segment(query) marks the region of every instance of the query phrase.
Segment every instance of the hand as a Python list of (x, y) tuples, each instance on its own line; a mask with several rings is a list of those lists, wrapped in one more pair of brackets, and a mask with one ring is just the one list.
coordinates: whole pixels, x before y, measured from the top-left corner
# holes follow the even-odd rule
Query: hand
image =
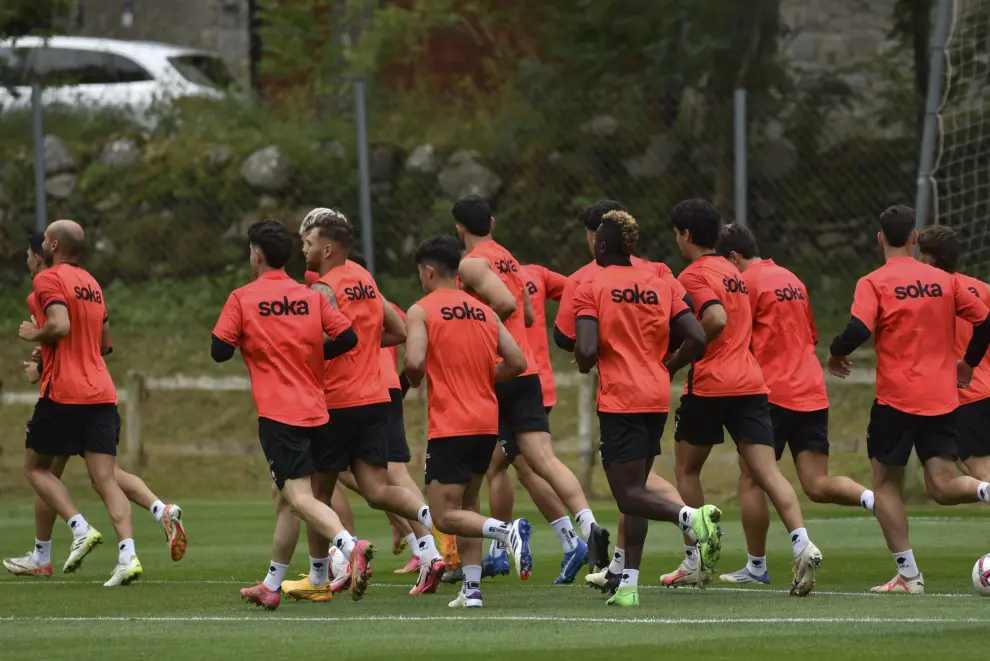
[(40, 329), (33, 315), (32, 315), (31, 320), (22, 322), (19, 328), (18, 334), (21, 339), (30, 342), (35, 342), (40, 331)]
[(40, 362), (42, 358), (42, 350), (40, 344), (39, 346), (35, 346), (32, 352), (30, 359), (35, 362)]
[(974, 373), (974, 369), (965, 362), (965, 360), (959, 360), (957, 363), (957, 388), (968, 388), (973, 377)]
[(33, 361), (27, 361), (23, 363), (25, 376), (29, 382), (33, 384), (36, 383), (40, 380), (41, 376), (38, 363)]
[(846, 356), (834, 356), (830, 353), (828, 356), (826, 363), (829, 370), (836, 377), (844, 379), (850, 375), (852, 363)]

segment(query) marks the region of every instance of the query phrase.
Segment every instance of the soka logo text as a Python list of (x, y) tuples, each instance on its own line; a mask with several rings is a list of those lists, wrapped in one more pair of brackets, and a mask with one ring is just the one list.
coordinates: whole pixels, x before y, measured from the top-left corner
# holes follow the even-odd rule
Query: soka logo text
[(532, 281), (527, 281), (526, 284), (529, 294), (532, 296), (537, 295), (538, 291), (536, 284)]
[(918, 280), (914, 283), (906, 286), (898, 286), (894, 288), (895, 298), (900, 301), (908, 298), (943, 297), (943, 292), (941, 287), (938, 283), (932, 284), (925, 284)]
[(505, 274), (511, 272), (517, 272), (517, 266), (513, 259), (503, 259), (494, 261), (498, 274)]
[(745, 282), (736, 277), (732, 277), (728, 278), (724, 278), (722, 282), (726, 289), (730, 293), (736, 293), (749, 294), (748, 289)]
[(353, 286), (344, 288), (343, 292), (347, 299), (351, 301), (369, 300), (377, 298), (377, 293), (375, 289), (372, 285), (362, 282), (358, 282), (357, 286)]
[(472, 320), (484, 322), (487, 321), (485, 312), (482, 308), (474, 307), (466, 302), (461, 305), (453, 307), (445, 306), (440, 309), (442, 319), (446, 321), (453, 320)]
[(788, 285), (787, 287), (780, 289), (775, 289), (774, 292), (778, 302), (791, 301), (804, 301), (805, 297), (804, 292), (800, 289), (792, 285)]
[(84, 287), (77, 286), (73, 288), (76, 299), (88, 302), (94, 302), (99, 304), (103, 302), (102, 294), (99, 289), (94, 289), (88, 285)]
[(610, 291), (612, 301), (616, 303), (633, 303), (649, 305), (658, 305), (659, 301), (656, 291), (645, 289), (641, 290), (638, 285), (634, 285), (634, 287), (621, 290), (617, 288)]
[(284, 296), (282, 300), (270, 301), (263, 301), (258, 303), (258, 307), (259, 315), (263, 317), (274, 316), (303, 315), (310, 315), (310, 310), (306, 300), (299, 301), (291, 300)]

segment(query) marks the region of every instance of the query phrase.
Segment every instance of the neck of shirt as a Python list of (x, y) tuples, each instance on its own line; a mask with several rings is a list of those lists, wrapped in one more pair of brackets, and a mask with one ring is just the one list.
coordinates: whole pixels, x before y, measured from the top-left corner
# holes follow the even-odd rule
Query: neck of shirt
[(269, 268), (269, 269), (261, 272), (258, 277), (260, 279), (283, 279), (288, 277), (284, 270), (285, 269), (273, 269)]

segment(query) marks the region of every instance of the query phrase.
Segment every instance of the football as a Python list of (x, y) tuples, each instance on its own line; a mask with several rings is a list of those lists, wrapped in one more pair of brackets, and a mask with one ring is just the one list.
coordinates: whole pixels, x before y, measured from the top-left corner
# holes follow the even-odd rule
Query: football
[(986, 554), (977, 560), (972, 571), (972, 581), (974, 589), (982, 596), (990, 596), (990, 554)]

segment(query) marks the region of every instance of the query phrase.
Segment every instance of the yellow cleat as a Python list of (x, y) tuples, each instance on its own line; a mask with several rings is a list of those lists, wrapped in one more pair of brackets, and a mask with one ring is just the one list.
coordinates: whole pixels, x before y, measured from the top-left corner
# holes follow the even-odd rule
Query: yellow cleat
[(314, 587), (311, 582), (308, 574), (300, 574), (301, 580), (295, 581), (283, 581), (281, 588), (283, 594), (297, 600), (306, 600), (314, 602), (329, 602), (332, 598), (332, 594), (329, 581), (325, 582), (320, 587)]
[(461, 566), (461, 561), (456, 539), (456, 536), (446, 534), (439, 531), (434, 524), (432, 531), (437, 543), (437, 545), (443, 557), (445, 566), (448, 572)]

